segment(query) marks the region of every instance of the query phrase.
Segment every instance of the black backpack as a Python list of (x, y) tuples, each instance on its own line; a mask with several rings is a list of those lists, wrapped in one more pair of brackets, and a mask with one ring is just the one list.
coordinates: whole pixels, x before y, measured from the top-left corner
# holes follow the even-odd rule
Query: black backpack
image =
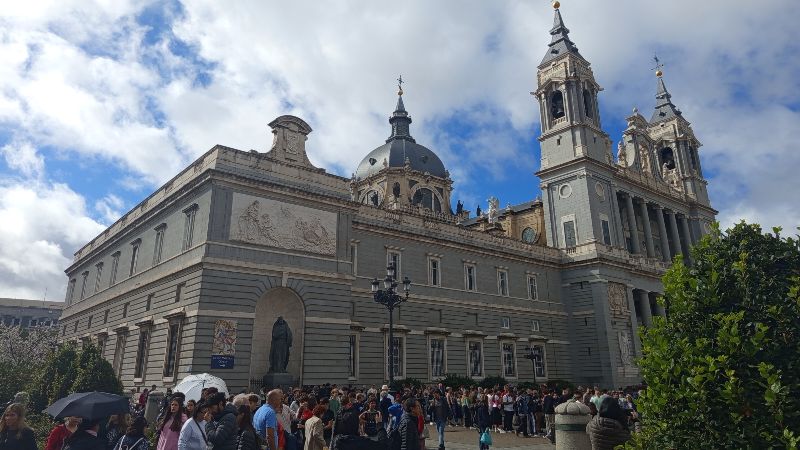
[(400, 433), (398, 429), (400, 427), (394, 427), (388, 434), (388, 443), (387, 450), (401, 450), (401, 437)]

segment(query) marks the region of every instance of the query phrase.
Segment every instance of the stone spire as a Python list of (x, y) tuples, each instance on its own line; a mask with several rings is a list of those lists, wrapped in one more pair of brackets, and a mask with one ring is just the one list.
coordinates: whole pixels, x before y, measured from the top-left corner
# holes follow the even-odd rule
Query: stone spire
[(560, 4), (557, 0), (553, 3), (554, 11), (554, 22), (550, 33), (552, 37), (551, 42), (548, 46), (549, 48), (540, 65), (547, 63), (567, 53), (572, 53), (580, 57), (578, 49), (568, 37), (569, 29), (565, 26), (559, 10)]
[(398, 80), (398, 100), (395, 110), (389, 120), (392, 128), (391, 135), (386, 141), (387, 143), (395, 140), (402, 139), (412, 142), (416, 141), (410, 136), (410, 124), (412, 120), (409, 116), (405, 108), (402, 97), (404, 93), (402, 89), (402, 76)]
[(651, 118), (650, 123), (654, 123), (673, 118), (682, 116), (681, 112), (671, 101), (671, 97), (665, 85), (663, 78), (663, 73), (659, 68), (656, 73), (658, 79), (657, 84), (656, 103), (655, 110)]

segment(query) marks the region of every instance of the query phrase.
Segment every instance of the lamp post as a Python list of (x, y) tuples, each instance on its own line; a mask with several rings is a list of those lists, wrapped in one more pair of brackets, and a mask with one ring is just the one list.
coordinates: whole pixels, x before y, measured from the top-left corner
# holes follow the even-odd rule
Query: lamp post
[(384, 289), (379, 289), (380, 282), (376, 277), (372, 282), (372, 289), (374, 301), (386, 307), (389, 313), (389, 338), (388, 347), (389, 371), (389, 386), (394, 382), (394, 358), (393, 335), (393, 312), (394, 308), (408, 299), (411, 282), (407, 276), (403, 278), (402, 282), (403, 296), (397, 292), (398, 283), (396, 277), (396, 268), (392, 262), (387, 267), (387, 274), (383, 281)]
[(527, 350), (527, 354), (525, 356), (526, 359), (530, 359), (532, 363), (533, 373), (533, 381), (534, 385), (538, 386), (536, 378), (536, 360), (541, 357), (541, 349), (536, 346), (528, 346), (526, 350)]

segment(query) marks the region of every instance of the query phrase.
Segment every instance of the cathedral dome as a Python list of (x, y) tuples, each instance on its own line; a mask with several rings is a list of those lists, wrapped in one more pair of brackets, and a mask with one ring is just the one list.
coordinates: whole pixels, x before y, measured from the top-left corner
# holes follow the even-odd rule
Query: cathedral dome
[(417, 143), (411, 136), (409, 130), (411, 119), (404, 107), (401, 93), (396, 108), (389, 121), (392, 126), (392, 133), (385, 143), (370, 152), (359, 164), (355, 174), (358, 179), (363, 179), (375, 174), (385, 167), (402, 168), (408, 163), (410, 169), (422, 172), (426, 172), (435, 177), (447, 178), (448, 174), (440, 158), (431, 150)]

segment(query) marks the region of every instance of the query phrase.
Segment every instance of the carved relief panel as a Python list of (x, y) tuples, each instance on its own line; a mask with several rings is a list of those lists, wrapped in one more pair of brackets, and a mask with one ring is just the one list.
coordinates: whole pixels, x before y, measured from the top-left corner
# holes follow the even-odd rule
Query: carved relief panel
[(628, 307), (627, 290), (626, 286), (620, 283), (608, 282), (608, 293), (609, 309), (612, 314), (626, 317), (630, 317), (630, 311)]
[(335, 213), (253, 196), (236, 193), (233, 198), (232, 219), (229, 239), (255, 244), (333, 256), (336, 251), (336, 235), (337, 217)]

